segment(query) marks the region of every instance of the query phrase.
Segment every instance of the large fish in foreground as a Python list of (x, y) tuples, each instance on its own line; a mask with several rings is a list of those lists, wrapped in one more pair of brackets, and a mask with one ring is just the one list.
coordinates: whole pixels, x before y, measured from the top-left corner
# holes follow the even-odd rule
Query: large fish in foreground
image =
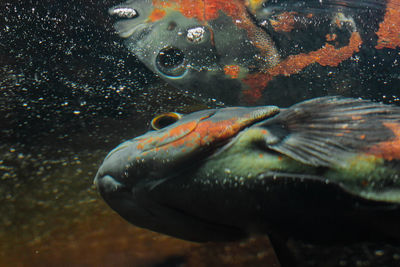
[(157, 117), (153, 123), (156, 129), (121, 144), (108, 154), (98, 171), (94, 181), (102, 196), (111, 208), (132, 224), (184, 239), (196, 241), (219, 241), (240, 239), (255, 233), (265, 233), (271, 236), (281, 236), (316, 241), (331, 242), (349, 240), (400, 239), (400, 229), (400, 111), (399, 107), (349, 98), (333, 97), (324, 97), (303, 102), (283, 110), (275, 106), (239, 107), (205, 110), (182, 116), (171, 114), (165, 117)]
[(177, 88), (198, 93), (233, 105), (254, 103), (277, 102), (273, 97), (277, 99), (289, 98), (291, 103), (298, 101), (298, 95), (311, 94), (307, 97), (326, 95), (326, 88), (332, 88), (333, 94), (364, 95), (373, 87), (378, 86), (375, 81), (381, 81), (382, 94), (392, 95), (390, 88), (398, 88), (398, 72), (400, 40), (400, 0), (315, 0), (293, 1), (289, 0), (273, 1), (246, 0), (132, 0), (110, 8), (110, 13), (120, 18), (115, 27), (120, 36), (124, 38), (126, 47), (142, 61), (152, 71)]

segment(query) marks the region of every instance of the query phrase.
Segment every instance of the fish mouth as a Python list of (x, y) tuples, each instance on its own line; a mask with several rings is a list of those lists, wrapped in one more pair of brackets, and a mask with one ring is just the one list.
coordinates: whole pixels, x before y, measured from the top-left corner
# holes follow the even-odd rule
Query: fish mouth
[(130, 21), (120, 21), (116, 23), (115, 23), (114, 27), (116, 31), (119, 36), (126, 39), (127, 38), (132, 37), (130, 43), (134, 40), (141, 40), (145, 38), (151, 31), (151, 25), (150, 25), (146, 23), (137, 23), (134, 21), (128, 20)]

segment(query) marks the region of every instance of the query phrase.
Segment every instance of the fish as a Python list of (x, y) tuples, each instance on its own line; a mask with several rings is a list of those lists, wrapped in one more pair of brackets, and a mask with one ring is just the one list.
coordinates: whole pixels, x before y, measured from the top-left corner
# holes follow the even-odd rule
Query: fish
[(99, 168), (94, 181), (102, 197), (109, 206), (127, 221), (137, 226), (182, 239), (198, 242), (240, 240), (252, 235), (267, 234), (271, 241), (290, 238), (312, 242), (353, 242), (363, 240), (398, 240), (400, 236), (398, 225), (400, 219), (400, 107), (365, 100), (335, 96), (328, 96), (304, 101), (287, 108), (280, 108), (276, 106), (232, 107), (217, 109), (208, 109), (184, 115), (170, 113), (165, 116), (157, 116), (151, 123), (155, 129), (120, 144), (108, 154)]
[[(296, 91), (299, 84), (295, 78), (302, 74), (308, 77), (325, 77), (324, 83), (333, 83), (333, 71), (338, 71), (345, 61), (350, 69), (359, 69), (356, 74), (365, 73), (370, 67), (374, 56), (387, 62), (394, 55), (388, 55), (388, 59), (378, 51), (391, 49), (397, 51), (400, 47), (400, 4), (399, 0), (377, 0), (361, 1), (357, 0), (295, 1), (286, 0), (278, 1), (244, 0), (131, 0), (111, 8), (108, 13), (118, 17), (115, 27), (116, 31), (123, 39), (128, 51), (132, 53), (151, 70), (175, 88), (220, 101), (230, 105), (253, 105), (266, 102), (276, 90), (282, 95), (282, 90), (287, 95)], [(274, 84), (281, 79), (290, 79), (284, 84), (292, 87), (286, 88)], [(343, 77), (338, 75), (336, 83), (340, 83)]]

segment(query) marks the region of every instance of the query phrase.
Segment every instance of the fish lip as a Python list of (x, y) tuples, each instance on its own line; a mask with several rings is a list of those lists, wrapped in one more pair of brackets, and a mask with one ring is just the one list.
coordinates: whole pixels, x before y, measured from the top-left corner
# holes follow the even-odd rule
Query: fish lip
[(124, 182), (120, 179), (119, 179), (114, 176), (107, 173), (103, 174), (100, 175), (99, 171), (94, 178), (94, 183), (98, 190), (104, 198), (104, 194), (108, 195), (113, 193), (117, 193), (122, 191), (126, 191), (128, 188)]

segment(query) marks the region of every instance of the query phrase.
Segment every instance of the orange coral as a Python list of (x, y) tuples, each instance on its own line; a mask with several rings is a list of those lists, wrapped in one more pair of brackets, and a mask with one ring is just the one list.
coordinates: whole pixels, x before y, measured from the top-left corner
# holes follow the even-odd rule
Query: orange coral
[(377, 46), (374, 48), (379, 49), (386, 48), (395, 49), (400, 46), (400, 0), (388, 0), (387, 7), (383, 22), (380, 23), (378, 33), (377, 31), (378, 39)]

